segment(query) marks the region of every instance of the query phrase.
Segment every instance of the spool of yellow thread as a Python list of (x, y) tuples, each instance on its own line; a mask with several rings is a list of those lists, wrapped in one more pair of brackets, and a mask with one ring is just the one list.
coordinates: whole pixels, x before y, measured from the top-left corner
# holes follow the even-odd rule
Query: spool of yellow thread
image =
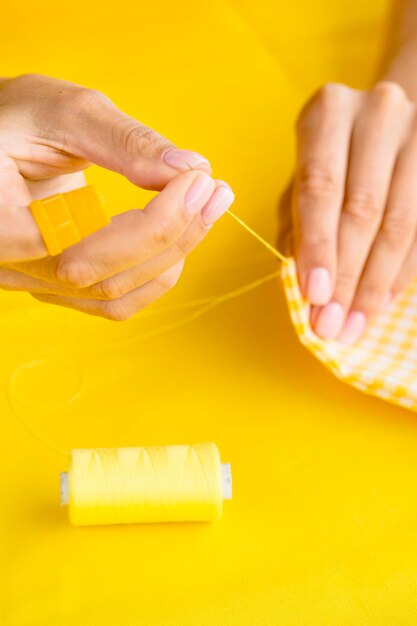
[(72, 451), (68, 472), (61, 473), (61, 505), (68, 505), (71, 523), (78, 526), (91, 525), (166, 522), (209, 522), (217, 520), (221, 517), (224, 499), (231, 499), (231, 476), (230, 465), (221, 463), (218, 447), (211, 443), (204, 444), (112, 449), (76, 449)]

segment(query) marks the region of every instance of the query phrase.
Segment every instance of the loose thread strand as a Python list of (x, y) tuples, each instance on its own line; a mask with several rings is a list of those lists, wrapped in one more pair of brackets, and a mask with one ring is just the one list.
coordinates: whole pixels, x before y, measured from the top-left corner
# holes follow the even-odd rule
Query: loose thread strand
[(132, 337), (128, 339), (104, 345), (95, 349), (79, 350), (82, 353), (94, 353), (122, 348), (130, 346), (140, 341), (146, 340), (180, 328), (186, 326), (209, 311), (226, 302), (241, 296), (280, 276), (279, 270), (278, 270), (267, 275), (239, 288), (221, 295), (210, 298), (207, 303), (178, 321), (170, 322), (155, 329)]
[[(157, 329), (129, 339), (129, 340), (118, 342), (103, 347), (104, 350), (126, 347), (137, 341), (142, 341), (179, 328), (184, 326), (192, 322), (207, 312), (223, 303), (243, 295), (279, 276), (280, 272), (276, 271), (241, 287), (221, 295), (178, 304), (160, 310), (156, 309), (149, 312), (150, 316), (162, 313), (200, 305), (200, 309), (186, 316), (180, 321), (169, 323)], [(17, 371), (14, 371), (9, 382), (9, 394), (10, 404), (21, 424), (29, 433), (45, 445), (56, 452), (67, 456), (69, 452), (37, 431), (34, 427), (27, 423), (22, 417), (16, 409), (13, 402), (13, 389)], [(245, 230), (251, 235), (272, 254), (283, 263), (288, 263), (289, 259), (257, 233), (233, 212), (228, 210), (228, 214)], [(101, 351), (97, 349), (93, 352)]]
[(59, 454), (67, 457), (71, 454), (69, 451), (63, 448), (53, 441), (44, 435), (22, 417), (17, 409), (13, 400), (13, 388), (16, 375), (16, 371), (12, 376), (9, 385), (8, 392), (10, 405), (21, 426), (33, 437), (50, 449)]
[[(106, 350), (126, 347), (138, 341), (149, 339), (170, 331), (176, 330), (189, 324), (212, 309), (228, 301), (243, 295), (278, 277), (280, 272), (278, 270), (259, 279), (232, 291), (213, 298), (203, 306), (196, 311), (188, 315), (180, 321), (169, 323), (155, 330), (135, 337), (127, 341), (119, 342), (102, 348)], [(50, 449), (65, 456), (69, 456), (69, 452), (45, 436), (34, 427), (26, 422), (17, 409), (13, 400), (13, 392), (15, 380), (20, 368), (18, 368), (13, 373), (10, 379), (8, 392), (10, 405), (20, 424), (36, 439)]]
[(284, 263), (288, 263), (289, 259), (257, 233), (248, 225), (240, 218), (229, 209), (227, 213), (249, 233), (260, 243), (268, 250), (277, 258)]
[[(196, 300), (179, 303), (173, 305), (169, 305), (165, 307), (160, 307), (148, 309), (141, 312), (141, 317), (150, 317), (180, 310), (197, 306), (209, 304), (217, 300), (218, 297), (207, 297)], [(265, 240), (240, 218), (230, 210), (226, 212), (240, 225), (270, 252), (283, 263), (288, 263), (289, 258), (284, 255), (277, 249)], [(241, 293), (239, 289), (230, 293), (231, 298), (238, 297)], [(228, 296), (229, 294), (224, 294), (221, 299)], [(249, 289), (252, 289), (252, 284), (248, 285)], [(265, 278), (269, 281), (269, 276)]]

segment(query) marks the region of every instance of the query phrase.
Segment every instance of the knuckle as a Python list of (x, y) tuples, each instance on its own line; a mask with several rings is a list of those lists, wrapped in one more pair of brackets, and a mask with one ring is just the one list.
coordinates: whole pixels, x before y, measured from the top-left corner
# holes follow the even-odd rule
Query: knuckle
[(374, 97), (375, 97), (377, 102), (384, 106), (396, 106), (403, 103), (408, 99), (404, 90), (399, 84), (392, 81), (381, 81), (376, 84), (373, 90)]
[(181, 268), (179, 271), (177, 268), (173, 268), (165, 272), (156, 278), (158, 284), (164, 292), (168, 291), (176, 286), (177, 283), (181, 274)]
[(335, 107), (337, 107), (344, 104), (350, 96), (354, 90), (343, 84), (329, 82), (321, 86), (313, 95), (302, 110), (297, 121), (297, 128), (303, 129), (305, 120), (312, 114), (325, 117), (329, 114), (334, 114)]
[(112, 301), (117, 299), (125, 295), (126, 291), (118, 281), (113, 277), (97, 283), (90, 288), (90, 291), (93, 297), (100, 299)]
[(93, 103), (94, 104), (98, 102), (105, 103), (109, 103), (110, 99), (104, 94), (98, 90), (77, 85), (71, 85), (71, 97), (73, 101), (82, 106), (87, 106)]
[(23, 72), (25, 73), (20, 74), (13, 79), (13, 82), (16, 84), (20, 83), (23, 84), (44, 79), (45, 78), (41, 75), (36, 73), (28, 72)]
[(355, 190), (347, 195), (343, 209), (344, 213), (356, 223), (361, 226), (366, 226), (375, 222), (380, 216), (380, 209), (374, 192), (370, 190)]
[(46, 85), (50, 84), (53, 79), (45, 75), (39, 73), (33, 72), (24, 72), (10, 79), (8, 79), (8, 83), (18, 88), (23, 90), (36, 88), (38, 90)]
[(173, 286), (173, 281), (171, 281), (170, 277), (165, 274), (159, 276), (155, 279), (158, 285), (164, 292), (170, 290)]
[(405, 242), (409, 240), (413, 233), (415, 228), (415, 219), (412, 211), (408, 207), (404, 207), (403, 209), (392, 214), (388, 212), (385, 216), (381, 226), (381, 233), (389, 244), (396, 246), (402, 246)]
[(335, 196), (339, 191), (339, 184), (336, 175), (328, 165), (317, 163), (306, 163), (300, 170), (298, 178), (298, 196), (302, 196), (313, 199), (320, 199), (324, 196)]
[(335, 102), (344, 101), (346, 97), (350, 94), (352, 90), (347, 86), (341, 83), (332, 82), (328, 82), (321, 87), (317, 93), (320, 99), (324, 102), (330, 102), (334, 106)]
[(184, 237), (177, 240), (172, 246), (175, 259), (180, 259), (186, 256), (192, 250), (194, 246), (192, 241)]
[(175, 240), (175, 232), (176, 230), (174, 224), (170, 221), (160, 219), (158, 222), (155, 222), (153, 228), (153, 239), (157, 247), (163, 249), (171, 247)]
[(350, 294), (356, 284), (357, 278), (353, 272), (348, 270), (339, 270), (337, 274), (336, 281), (336, 291), (339, 293)]
[(332, 250), (335, 246), (335, 241), (331, 238), (329, 234), (323, 233), (316, 233), (310, 230), (305, 232), (303, 230), (300, 234), (299, 239), (299, 247), (308, 252), (309, 256), (310, 255), (318, 256), (323, 254), (323, 251)]
[(88, 287), (97, 281), (97, 275), (95, 270), (92, 265), (84, 260), (74, 258), (61, 255), (58, 260), (55, 272), (57, 281), (61, 283), (68, 284), (74, 288), (81, 289)]
[(151, 153), (151, 154), (157, 155), (170, 144), (164, 137), (152, 129), (144, 125), (138, 123), (136, 125), (124, 128), (121, 136), (122, 148), (127, 154), (136, 154), (146, 150), (147, 154)]
[(122, 322), (126, 321), (132, 317), (133, 313), (127, 310), (121, 301), (117, 301), (106, 302), (102, 303), (100, 307), (100, 312), (101, 316), (108, 320), (118, 322)]

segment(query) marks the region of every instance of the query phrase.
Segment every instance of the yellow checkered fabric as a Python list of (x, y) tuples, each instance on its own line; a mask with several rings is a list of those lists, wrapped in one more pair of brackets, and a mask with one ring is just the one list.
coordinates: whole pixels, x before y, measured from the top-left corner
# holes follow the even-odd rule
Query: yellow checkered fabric
[(335, 341), (324, 341), (314, 334), (309, 323), (309, 304), (302, 296), (299, 288), (295, 260), (291, 259), (283, 264), (282, 277), (291, 318), (299, 339), (315, 356), (339, 378), (360, 390), (409, 409), (417, 410), (417, 280), (412, 283), (405, 292), (396, 298), (382, 314), (375, 318), (362, 338), (352, 346), (347, 346)]

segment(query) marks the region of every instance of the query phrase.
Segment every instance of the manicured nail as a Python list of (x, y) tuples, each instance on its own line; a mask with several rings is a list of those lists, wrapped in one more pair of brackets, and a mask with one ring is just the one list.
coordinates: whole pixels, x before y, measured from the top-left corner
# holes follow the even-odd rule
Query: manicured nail
[(347, 345), (351, 345), (359, 339), (363, 333), (366, 327), (367, 323), (367, 319), (364, 313), (357, 311), (352, 311), (348, 316), (344, 326), (338, 338), (341, 342)]
[(332, 295), (332, 283), (329, 271), (323, 267), (316, 267), (309, 272), (307, 280), (306, 296), (311, 304), (320, 305), (324, 305), (328, 303)]
[(211, 166), (208, 160), (197, 152), (187, 150), (169, 149), (163, 156), (164, 162), (171, 167), (181, 171), (203, 168), (207, 171), (211, 172)]
[(218, 187), (205, 207), (202, 212), (202, 220), (206, 226), (210, 226), (216, 222), (227, 210), (232, 204), (235, 197), (230, 188), (226, 187)]
[(214, 180), (205, 174), (199, 174), (194, 180), (187, 192), (184, 199), (184, 205), (185, 209), (190, 216), (193, 216), (199, 213), (209, 198), (214, 187)]
[(333, 339), (338, 336), (342, 328), (344, 322), (345, 314), (343, 307), (338, 302), (331, 302), (323, 307), (318, 318), (315, 326), (315, 330), (318, 335), (324, 339)]
[(215, 179), (215, 183), (219, 186), (223, 186), (231, 190), (232, 190), (231, 186), (226, 182), (220, 179)]

